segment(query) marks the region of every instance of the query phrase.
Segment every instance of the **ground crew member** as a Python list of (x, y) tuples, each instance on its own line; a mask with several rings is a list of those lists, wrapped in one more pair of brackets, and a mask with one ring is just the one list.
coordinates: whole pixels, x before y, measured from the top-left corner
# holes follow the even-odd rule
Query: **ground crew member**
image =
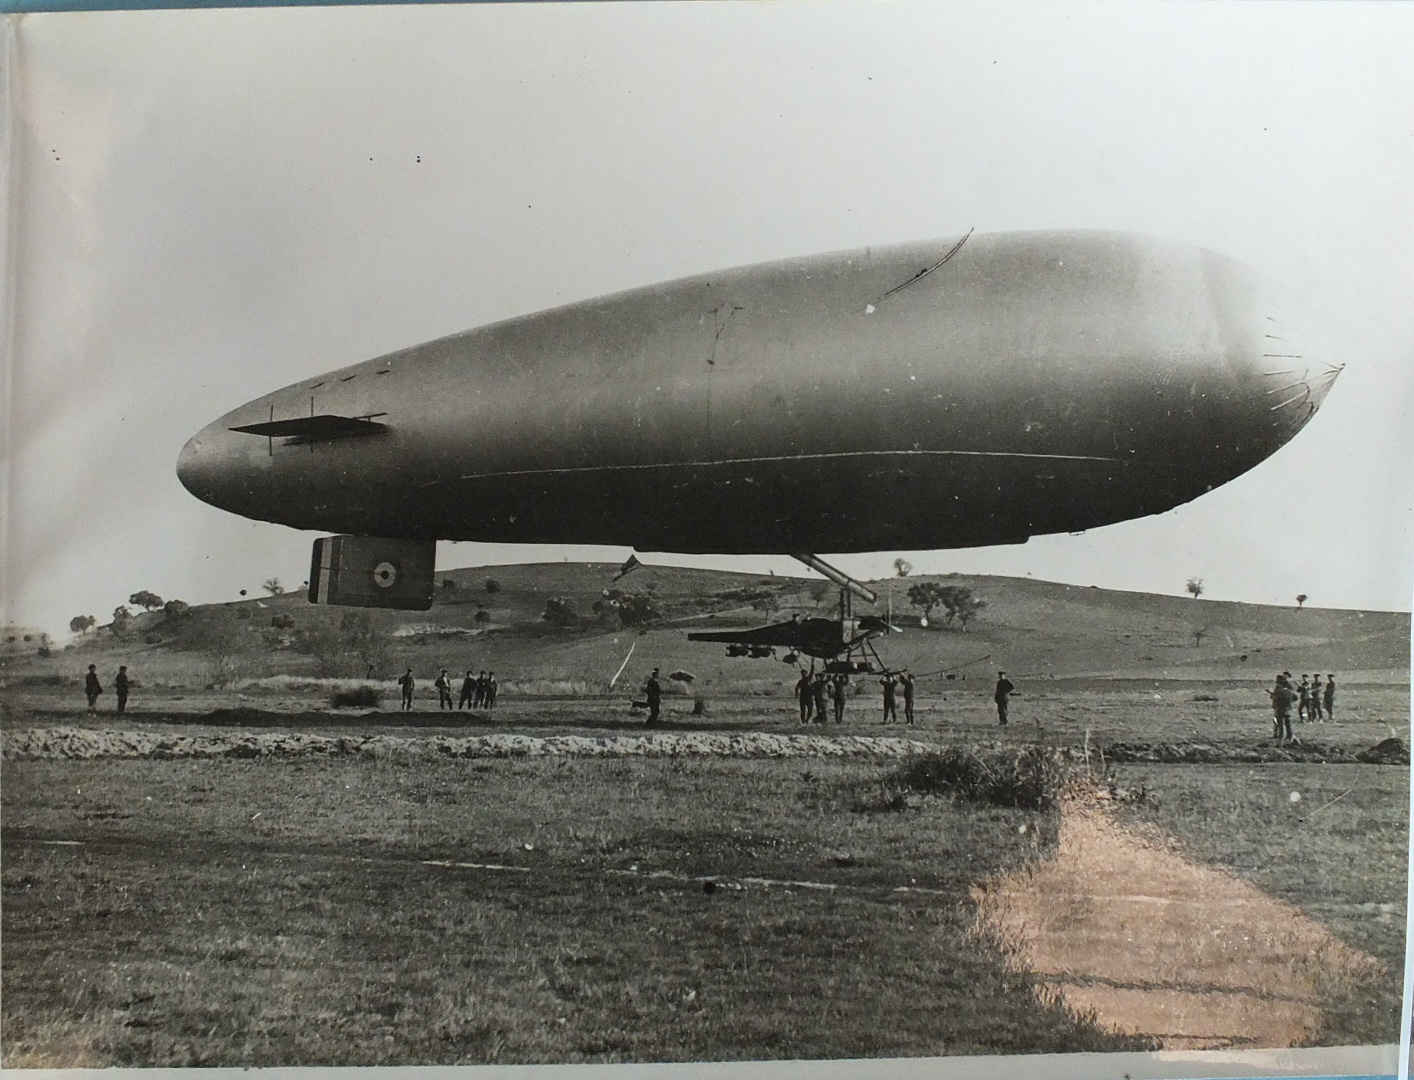
[(95, 711), (98, 698), (103, 691), (96, 672), (96, 665), (90, 664), (85, 680), (85, 694), (87, 699), (89, 712)]
[(403, 711), (408, 711), (412, 709), (415, 681), (413, 675), (413, 670), (411, 667), (396, 681), (401, 689)]
[(914, 722), (915, 686), (913, 676), (908, 672), (903, 672), (902, 681), (905, 715), (905, 722), (911, 726)]
[(1280, 741), (1291, 742), (1295, 740), (1292, 731), (1292, 711), (1300, 696), (1292, 685), (1288, 673), (1283, 672), (1278, 678), (1272, 696), (1276, 727), (1275, 737)]
[(1327, 718), (1333, 722), (1334, 718), (1334, 710), (1336, 690), (1335, 676), (1332, 674), (1328, 674), (1324, 692), (1324, 708)]
[(1324, 722), (1323, 705), (1322, 701), (1323, 687), (1321, 683), (1321, 677), (1318, 672), (1313, 678), (1310, 694), (1309, 714), (1318, 722)]
[(1301, 682), (1297, 689), (1298, 702), (1297, 709), (1297, 717), (1299, 721), (1306, 722), (1310, 720), (1310, 685), (1307, 674), (1303, 673), (1301, 677)]
[(479, 673), (474, 685), (473, 700), (472, 708), (478, 709), (484, 706), (486, 695), (486, 673), (483, 669)]
[(1000, 726), (1006, 726), (1008, 722), (1008, 708), (1010, 695), (1015, 689), (1014, 684), (1006, 678), (1006, 671), (998, 671), (998, 677), (994, 693), (994, 701), (996, 705)]
[(883, 724), (892, 721), (897, 722), (896, 697), (896, 691), (897, 683), (893, 674), (889, 674), (879, 681), (883, 689)]
[(484, 703), (485, 708), (490, 709), (494, 708), (496, 701), (498, 690), (498, 685), (493, 671), (489, 671), (487, 675)]
[(815, 711), (814, 722), (821, 724), (827, 723), (827, 707), (828, 685), (826, 673), (820, 672), (815, 676), (812, 686), (812, 690)]
[(461, 686), (457, 710), (464, 708), (473, 708), (476, 686), (476, 680), (468, 668)]
[(805, 669), (800, 668), (801, 676), (795, 687), (795, 692), (799, 702), (801, 724), (809, 724), (813, 713), (813, 693), (810, 676)]
[(654, 668), (645, 684), (644, 688), (649, 714), (646, 722), (646, 726), (656, 725), (660, 719), (661, 688), (658, 678), (659, 668)]
[(453, 710), (453, 703), (451, 693), (451, 684), (446, 669), (442, 669), (441, 673), (434, 682), (434, 686), (438, 690), (439, 698), (439, 711), (444, 708), (448, 710)]
[(846, 704), (846, 694), (848, 683), (848, 676), (842, 673), (836, 675), (831, 688), (834, 710), (834, 721), (838, 724), (843, 722)]
[(117, 700), (117, 713), (124, 713), (129, 693), (130, 682), (127, 673), (127, 666), (121, 665), (114, 679), (114, 684)]

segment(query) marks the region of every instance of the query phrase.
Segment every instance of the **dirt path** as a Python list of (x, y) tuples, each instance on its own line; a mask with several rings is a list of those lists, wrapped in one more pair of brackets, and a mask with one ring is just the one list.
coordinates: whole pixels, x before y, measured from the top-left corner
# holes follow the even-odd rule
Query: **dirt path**
[(1273, 898), (1230, 873), (1189, 862), (1158, 835), (1143, 836), (1119, 826), (1100, 804), (1074, 802), (1063, 807), (1057, 851), (1046, 862), (996, 879), (975, 890), (979, 932), (1001, 942), (1018, 964), (1043, 979), (1042, 996), (1058, 998), (1077, 1015), (1091, 1014), (1100, 1026), (1117, 1033), (1149, 1035), (1168, 1050), (1293, 1046), (1311, 1037), (1321, 1027), (1321, 999), (1382, 971), (1379, 961), (1345, 944), (1293, 906)]

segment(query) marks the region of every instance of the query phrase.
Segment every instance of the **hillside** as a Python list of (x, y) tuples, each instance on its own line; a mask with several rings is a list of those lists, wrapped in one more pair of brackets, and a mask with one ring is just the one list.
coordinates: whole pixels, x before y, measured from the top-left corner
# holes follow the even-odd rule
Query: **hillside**
[[(1117, 591), (1019, 578), (951, 575), (884, 579), (873, 584), (881, 592), (880, 613), (890, 610), (904, 630), (879, 644), (887, 663), (922, 673), (954, 669), (959, 677), (990, 678), (999, 666), (1022, 678), (1245, 680), (1267, 682), (1276, 670), (1335, 672), (1348, 681), (1401, 682), (1408, 679), (1410, 620), (1408, 613), (1276, 607)], [(651, 666), (692, 671), (704, 684), (745, 691), (786, 683), (793, 671), (777, 661), (727, 658), (720, 647), (686, 640), (688, 628), (752, 626), (789, 617), (834, 614), (838, 593), (820, 578), (767, 576), (675, 567), (644, 567), (613, 584), (618, 565), (565, 562), (456, 569), (439, 573), (435, 604), (428, 613), (368, 611), (366, 627), (383, 643), (376, 676), (411, 666), (426, 678), (437, 669), (494, 669), (503, 679), (573, 682), (579, 690), (603, 688), (633, 648), (626, 678), (639, 680)], [(352, 609), (314, 608), (299, 593), (192, 608), (178, 624), (158, 612), (138, 615), (121, 638), (105, 627), (49, 659), (26, 654), (6, 660), (7, 678), (73, 675), (81, 655), (106, 670), (121, 661), (171, 685), (208, 680), (211, 657), (218, 659), (221, 677), (319, 674), (307, 640), (333, 631)], [(918, 626), (918, 611), (907, 603), (908, 587), (926, 581), (965, 586), (987, 606), (967, 629)], [(626, 627), (601, 603), (608, 588), (653, 609), (648, 624)], [(547, 601), (560, 602), (568, 628), (545, 621)]]

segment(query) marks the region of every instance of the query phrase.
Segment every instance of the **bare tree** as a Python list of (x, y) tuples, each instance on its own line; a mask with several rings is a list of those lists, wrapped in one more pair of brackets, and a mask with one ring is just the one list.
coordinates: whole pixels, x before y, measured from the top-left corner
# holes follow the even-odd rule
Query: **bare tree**
[(1200, 647), (1202, 639), (1207, 633), (1209, 628), (1205, 626), (1201, 627), (1194, 627), (1192, 631), (1195, 647)]
[(262, 587), (269, 595), (274, 596), (282, 595), (286, 590), (277, 577), (273, 577), (263, 583)]
[(1201, 578), (1194, 577), (1189, 579), (1186, 585), (1186, 590), (1192, 595), (1195, 600), (1199, 598), (1204, 591), (1203, 582)]

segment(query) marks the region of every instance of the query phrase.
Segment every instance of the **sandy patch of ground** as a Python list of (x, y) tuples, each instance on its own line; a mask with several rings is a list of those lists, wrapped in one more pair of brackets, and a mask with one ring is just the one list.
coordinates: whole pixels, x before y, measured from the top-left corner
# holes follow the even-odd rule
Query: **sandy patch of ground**
[(1293, 906), (1273, 898), (1229, 872), (1195, 864), (1178, 854), (1160, 835), (1142, 836), (1122, 827), (1099, 805), (1077, 801), (1063, 806), (1057, 849), (1049, 860), (992, 881), (975, 890), (979, 932), (1001, 942), (1017, 964), (1041, 977), (1042, 993), (1113, 1032), (1151, 1036), (1167, 1050), (1293, 1046), (1307, 1039), (1320, 1028), (1322, 995), (1379, 973), (1380, 962), (1344, 943)]

